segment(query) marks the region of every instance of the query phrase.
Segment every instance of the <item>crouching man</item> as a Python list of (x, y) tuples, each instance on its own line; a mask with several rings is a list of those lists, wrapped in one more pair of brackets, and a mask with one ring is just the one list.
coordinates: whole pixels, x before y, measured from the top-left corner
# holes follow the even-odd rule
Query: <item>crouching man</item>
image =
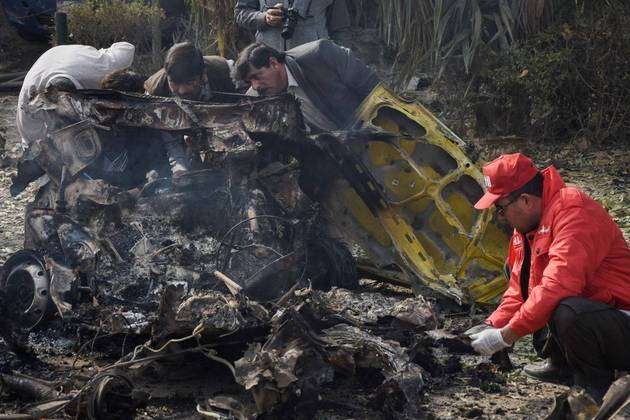
[(498, 217), (503, 218), (514, 230), (510, 243), (507, 265), (510, 270), (509, 286), (499, 306), (486, 321), (488, 327), (472, 335), (472, 345), (479, 353), (490, 355), (511, 345), (521, 337), (534, 333), (534, 345), (539, 355), (548, 358), (545, 363), (525, 367), (526, 374), (543, 381), (558, 382), (570, 379), (600, 401), (613, 379), (616, 370), (630, 370), (630, 250), (619, 228), (601, 205), (579, 189), (566, 186), (556, 169), (552, 166), (539, 172), (530, 159), (520, 153), (501, 156), (484, 167), (483, 171), (487, 192), (475, 205), (478, 210), (495, 206)]
[[(229, 95), (235, 93), (235, 88), (230, 76), (229, 62), (220, 56), (204, 56), (191, 42), (184, 42), (173, 45), (166, 54), (163, 68), (151, 76), (144, 84), (146, 92), (151, 95), (171, 97), (177, 97), (182, 99), (206, 102), (230, 102), (235, 100)], [(172, 172), (174, 176), (181, 175), (190, 169), (193, 159), (188, 155), (183, 136), (163, 132), (162, 137), (168, 154)]]
[[(50, 134), (68, 124), (56, 113), (31, 108), (30, 103), (34, 96), (52, 88), (61, 91), (73, 91), (79, 89), (97, 89), (103, 77), (110, 72), (128, 68), (134, 60), (135, 46), (126, 42), (116, 42), (106, 49), (98, 49), (85, 45), (63, 45), (54, 47), (45, 52), (30, 68), (24, 80), (19, 96), (16, 118), (16, 127), (21, 139), (23, 150), (27, 151), (37, 140), (44, 139)], [(12, 180), (11, 195), (15, 196), (22, 192), (31, 182), (45, 174), (43, 170), (33, 159), (22, 159), (18, 164), (18, 173)]]
[(204, 56), (191, 42), (183, 42), (174, 45), (169, 49), (166, 55), (163, 68), (151, 76), (145, 83), (145, 88), (148, 94), (153, 95), (170, 97), (175, 96), (184, 99), (208, 102), (226, 102), (220, 93), (234, 93), (235, 89), (230, 76), (229, 61), (219, 56)]

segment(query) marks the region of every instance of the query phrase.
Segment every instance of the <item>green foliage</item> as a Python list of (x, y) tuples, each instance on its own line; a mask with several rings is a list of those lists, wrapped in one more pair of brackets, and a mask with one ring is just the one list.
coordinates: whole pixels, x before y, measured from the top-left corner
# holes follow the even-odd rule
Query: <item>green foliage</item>
[(151, 47), (152, 32), (151, 27), (159, 24), (164, 18), (164, 13), (159, 7), (148, 4), (140, 0), (125, 1), (121, 0), (86, 0), (81, 3), (70, 5), (68, 12), (69, 29), (74, 42), (93, 46), (99, 48), (109, 47), (113, 42), (122, 41), (127, 41), (135, 45), (139, 51), (149, 51)]
[(484, 74), (482, 89), (494, 100), (494, 108), (509, 113), (517, 102), (526, 97), (530, 108), (519, 116), (532, 135), (548, 139), (570, 139), (578, 137), (585, 137), (601, 141), (611, 140), (630, 141), (630, 35), (627, 30), (630, 25), (630, 15), (610, 12), (598, 18), (584, 18), (574, 25), (558, 24), (546, 31), (529, 39), (521, 45), (512, 49), (508, 55), (499, 56), (494, 63), (488, 63), (488, 72)]

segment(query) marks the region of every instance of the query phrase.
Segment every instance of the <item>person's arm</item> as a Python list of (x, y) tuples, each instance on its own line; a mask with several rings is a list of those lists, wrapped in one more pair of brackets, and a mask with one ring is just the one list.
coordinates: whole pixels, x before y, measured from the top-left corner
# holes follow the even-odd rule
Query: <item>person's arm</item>
[(253, 31), (262, 31), (270, 27), (280, 27), (282, 24), (282, 11), (278, 8), (283, 5), (281, 3), (265, 11), (260, 11), (259, 9), (260, 5), (258, 0), (238, 0), (234, 9), (234, 15), (237, 25), (246, 29)]
[(204, 56), (206, 77), (208, 81), (210, 89), (214, 92), (235, 93), (235, 88), (234, 83), (230, 74), (230, 66), (228, 61), (222, 57), (216, 56)]
[(183, 136), (179, 135), (175, 135), (168, 132), (162, 132), (161, 136), (166, 150), (172, 174), (174, 175), (188, 171), (188, 159), (186, 153), (185, 145), (183, 140)]
[(520, 337), (531, 333), (541, 328), (547, 323), (560, 301), (568, 297), (582, 295), (587, 279), (591, 277), (604, 258), (609, 248), (612, 236), (602, 230), (602, 221), (596, 217), (607, 217), (603, 215), (593, 215), (580, 206), (572, 206), (559, 211), (552, 225), (553, 240), (549, 247), (548, 253), (549, 261), (543, 272), (541, 283), (533, 288), (527, 300), (519, 309), (502, 332), (504, 339), (513, 342)]
[(523, 303), (520, 283), (520, 279), (516, 276), (512, 274), (512, 268), (517, 260), (516, 251), (513, 244), (517, 237), (520, 239), (520, 236), (513, 236), (510, 241), (507, 260), (505, 266), (506, 274), (508, 276), (508, 288), (502, 297), (500, 304), (486, 320), (486, 323), (496, 328), (501, 328), (508, 324), (512, 317), (518, 310)]
[(171, 96), (168, 90), (167, 78), (166, 73), (164, 69), (160, 69), (155, 73), (148, 78), (144, 83), (144, 88), (146, 93), (153, 96)]
[(508, 288), (505, 292), (499, 305), (486, 320), (486, 322), (496, 328), (501, 328), (507, 325), (515, 314), (523, 304), (520, 288), (520, 284), (515, 281), (511, 280)]

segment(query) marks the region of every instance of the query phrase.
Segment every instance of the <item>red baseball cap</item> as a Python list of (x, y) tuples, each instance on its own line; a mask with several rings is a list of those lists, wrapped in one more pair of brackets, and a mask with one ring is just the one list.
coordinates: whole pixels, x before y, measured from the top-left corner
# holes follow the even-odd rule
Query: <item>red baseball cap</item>
[(538, 171), (531, 159), (520, 153), (502, 155), (483, 167), (484, 183), (487, 191), (473, 207), (480, 210), (491, 207), (495, 202), (501, 198), (506, 196), (522, 187), (528, 182), (534, 178)]

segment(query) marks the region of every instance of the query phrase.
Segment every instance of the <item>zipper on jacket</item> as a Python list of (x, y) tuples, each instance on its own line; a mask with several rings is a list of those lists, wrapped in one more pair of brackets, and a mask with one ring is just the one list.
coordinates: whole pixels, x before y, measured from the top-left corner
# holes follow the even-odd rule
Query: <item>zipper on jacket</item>
[(529, 240), (526, 235), (522, 235), (524, 236), (524, 257), (521, 270), (520, 276), (520, 280), (521, 294), (524, 302), (528, 297), (528, 291), (530, 274), (531, 260), (531, 250)]

